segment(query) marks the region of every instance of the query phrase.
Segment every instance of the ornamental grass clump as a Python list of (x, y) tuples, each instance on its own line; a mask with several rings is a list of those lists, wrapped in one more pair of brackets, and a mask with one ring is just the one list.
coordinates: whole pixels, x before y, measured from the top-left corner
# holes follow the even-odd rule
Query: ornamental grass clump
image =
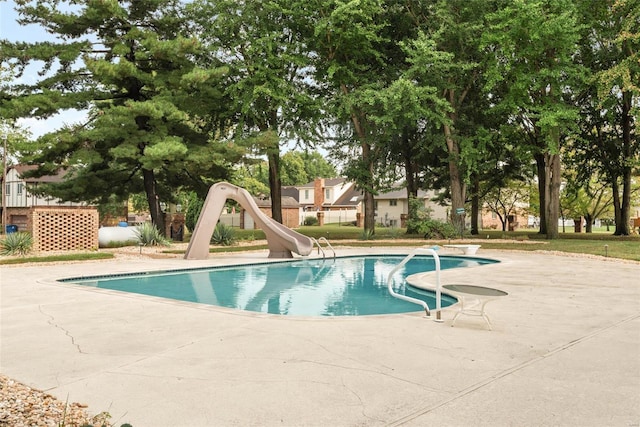
[(30, 233), (22, 232), (8, 233), (4, 239), (0, 240), (0, 255), (21, 255), (23, 256), (27, 254), (31, 251), (33, 244), (33, 240)]
[(211, 239), (211, 243), (224, 246), (230, 246), (234, 243), (235, 239), (234, 232), (233, 228), (222, 223), (218, 223), (216, 226)]
[(157, 228), (152, 223), (146, 222), (136, 227), (135, 233), (138, 239), (138, 243), (147, 246), (170, 246), (170, 240), (163, 236)]

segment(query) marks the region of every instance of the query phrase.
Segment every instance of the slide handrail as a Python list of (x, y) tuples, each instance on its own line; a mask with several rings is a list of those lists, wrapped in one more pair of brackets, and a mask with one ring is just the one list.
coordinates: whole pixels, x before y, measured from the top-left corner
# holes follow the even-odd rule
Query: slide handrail
[(392, 269), (387, 278), (387, 285), (389, 293), (396, 298), (417, 304), (422, 306), (425, 311), (427, 316), (431, 317), (431, 311), (425, 301), (419, 299), (396, 293), (393, 289), (393, 284), (394, 282), (393, 275), (411, 259), (419, 253), (423, 252), (432, 255), (435, 261), (436, 283), (436, 317), (435, 321), (441, 321), (441, 293), (440, 270), (440, 259), (435, 249), (428, 247), (420, 247), (417, 248), (403, 259), (397, 266)]

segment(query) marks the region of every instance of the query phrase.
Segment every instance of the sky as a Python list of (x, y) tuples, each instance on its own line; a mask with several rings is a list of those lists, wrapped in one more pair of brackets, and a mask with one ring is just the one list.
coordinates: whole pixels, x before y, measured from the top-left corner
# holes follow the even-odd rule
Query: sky
[[(53, 37), (37, 25), (22, 26), (17, 23), (18, 15), (14, 10), (15, 2), (10, 0), (0, 0), (0, 38), (14, 42), (19, 41), (32, 42), (53, 40)], [(32, 119), (25, 119), (17, 122), (23, 127), (29, 130), (33, 139), (60, 128), (67, 124), (71, 124), (84, 121), (87, 116), (86, 112), (73, 110), (52, 117), (46, 120)], [(36, 78), (37, 68), (27, 71), (21, 80), (28, 82), (34, 82)]]

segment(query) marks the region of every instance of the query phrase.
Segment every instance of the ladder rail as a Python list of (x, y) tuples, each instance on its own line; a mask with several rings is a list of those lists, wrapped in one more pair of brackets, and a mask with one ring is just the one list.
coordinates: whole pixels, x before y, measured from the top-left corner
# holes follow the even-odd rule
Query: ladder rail
[(397, 266), (392, 269), (387, 278), (387, 282), (388, 292), (393, 296), (399, 299), (414, 303), (422, 306), (425, 311), (427, 316), (431, 317), (431, 311), (426, 302), (422, 300), (397, 293), (393, 289), (393, 285), (395, 281), (393, 277), (395, 273), (407, 263), (411, 259), (419, 253), (426, 253), (432, 255), (435, 261), (436, 283), (436, 317), (435, 321), (441, 322), (441, 292), (440, 269), (440, 258), (434, 249), (430, 247), (422, 247), (417, 248), (404, 258)]
[(320, 237), (317, 241), (319, 245), (319, 242), (323, 242), (326, 243), (327, 247), (333, 252), (333, 257), (335, 260), (336, 256), (336, 252), (335, 250), (330, 243), (327, 238), (323, 237)]
[(327, 258), (326, 257), (326, 254), (324, 249), (320, 243), (321, 242), (325, 242), (328, 248), (330, 248), (333, 253), (333, 257), (335, 261), (336, 255), (336, 254), (335, 250), (330, 243), (325, 237), (321, 237), (318, 239), (311, 237), (311, 239), (317, 247), (318, 249), (318, 254), (322, 253), (323, 259)]
[(312, 240), (317, 247), (318, 249), (318, 254), (322, 253), (323, 261), (326, 257), (326, 255), (324, 250), (316, 238), (311, 237)]

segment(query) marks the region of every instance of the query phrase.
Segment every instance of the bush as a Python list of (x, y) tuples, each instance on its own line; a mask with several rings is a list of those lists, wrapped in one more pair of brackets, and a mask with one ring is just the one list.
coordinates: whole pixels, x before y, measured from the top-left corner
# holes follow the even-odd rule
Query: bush
[(456, 237), (458, 232), (453, 224), (441, 221), (430, 219), (432, 220), (423, 221), (420, 226), (420, 234), (424, 234), (424, 239), (451, 239)]
[(190, 194), (187, 200), (187, 204), (185, 216), (185, 226), (189, 231), (193, 232), (201, 211), (204, 204), (204, 200), (200, 199), (195, 192)]
[(306, 216), (304, 219), (303, 224), (306, 226), (313, 226), (318, 224), (318, 220), (317, 217), (313, 216)]
[(135, 233), (138, 238), (138, 242), (146, 246), (170, 246), (170, 241), (160, 233), (160, 231), (152, 223), (146, 222), (136, 227)]
[(214, 231), (213, 235), (211, 239), (211, 243), (219, 245), (227, 246), (231, 246), (235, 241), (234, 232), (233, 228), (222, 223), (218, 223)]
[(0, 243), (0, 255), (26, 255), (31, 251), (33, 244), (33, 240), (31, 234), (24, 232), (8, 233)]

